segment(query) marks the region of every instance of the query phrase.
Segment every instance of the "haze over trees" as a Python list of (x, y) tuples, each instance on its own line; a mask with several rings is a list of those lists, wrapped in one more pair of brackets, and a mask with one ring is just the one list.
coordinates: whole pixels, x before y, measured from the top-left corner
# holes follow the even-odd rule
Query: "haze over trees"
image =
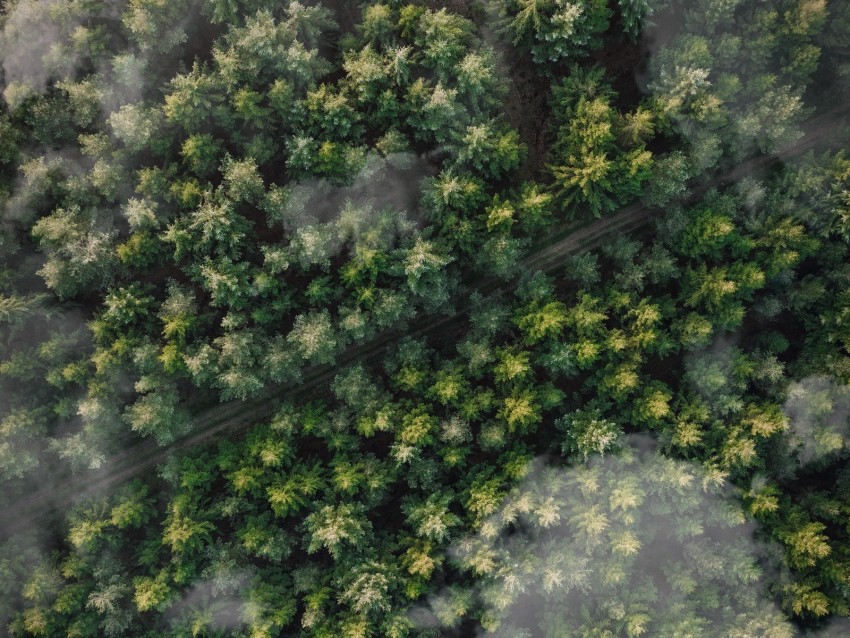
[[(515, 636), (839, 636), (850, 615), (850, 330), (850, 209), (846, 119), (849, 13), (835, 0), (497, 1), (490, 3), (270, 3), (263, 0), (131, 0), (125, 4), (16, 0), (0, 13), (3, 98), (0, 102), (0, 402), (0, 623), (11, 636)], [(6, 531), (30, 509), (45, 511), (30, 530)], [(220, 404), (241, 406), (241, 414), (219, 423)]]

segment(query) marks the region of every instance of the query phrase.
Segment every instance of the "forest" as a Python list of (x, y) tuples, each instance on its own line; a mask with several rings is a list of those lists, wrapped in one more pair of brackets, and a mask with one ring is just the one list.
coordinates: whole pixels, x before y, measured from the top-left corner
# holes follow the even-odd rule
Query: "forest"
[(60, 638), (437, 638), (843, 638), (850, 629), (850, 2), (834, 0), (5, 0), (0, 12), (0, 636)]

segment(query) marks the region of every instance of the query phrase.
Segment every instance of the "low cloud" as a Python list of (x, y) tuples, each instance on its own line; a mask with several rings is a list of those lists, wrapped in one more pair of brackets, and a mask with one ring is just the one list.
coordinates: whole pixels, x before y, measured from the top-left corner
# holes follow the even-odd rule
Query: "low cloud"
[(235, 557), (230, 555), (226, 548), (213, 546), (211, 553), (216, 560), (215, 565), (204, 571), (203, 580), (196, 583), (176, 602), (169, 607), (165, 617), (173, 624), (190, 623), (193, 628), (202, 628), (212, 631), (235, 631), (244, 625), (247, 606), (240, 593), (251, 580), (254, 572), (238, 565)]
[(783, 410), (788, 420), (792, 450), (796, 450), (802, 465), (808, 464), (848, 449), (850, 440), (850, 387), (842, 386), (831, 379), (823, 376), (810, 376), (798, 382), (791, 382)]
[(368, 155), (365, 166), (349, 186), (335, 185), (326, 180), (308, 180), (291, 186), (282, 206), (276, 206), (270, 217), (272, 221), (281, 223), (293, 239), (291, 248), (295, 257), (305, 266), (316, 263), (324, 263), (347, 245), (359, 243), (373, 249), (387, 250), (393, 248), (401, 236), (411, 234), (422, 222), (419, 206), (422, 180), (436, 173), (436, 167), (428, 158), (410, 153), (394, 153), (385, 158), (375, 154)]
[[(529, 467), (525, 477), (480, 524), (476, 534), (456, 540), (447, 552), (457, 574), (453, 582), (410, 613), (417, 626), (459, 631), (463, 619), (462, 635), (528, 636), (575, 635), (657, 636), (682, 635), (790, 638), (796, 634), (792, 625), (766, 591), (766, 578), (758, 563), (765, 551), (754, 538), (755, 527), (743, 514), (735, 489), (698, 465), (661, 456), (648, 436), (632, 437), (621, 455), (593, 459), (581, 466), (559, 467), (537, 458)], [(474, 618), (475, 632), (466, 625)]]

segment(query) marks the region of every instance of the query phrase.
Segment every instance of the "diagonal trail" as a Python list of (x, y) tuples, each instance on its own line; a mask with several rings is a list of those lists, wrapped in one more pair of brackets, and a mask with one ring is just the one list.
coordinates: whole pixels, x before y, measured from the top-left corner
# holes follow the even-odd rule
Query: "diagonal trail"
[[(439, 331), (445, 333), (449, 327), (463, 320), (470, 306), (469, 298), (472, 291), (491, 292), (497, 289), (510, 289), (516, 285), (492, 278), (486, 278), (470, 285), (451, 314), (437, 318), (427, 316), (401, 328), (385, 330), (368, 342), (350, 347), (338, 355), (333, 365), (312, 366), (305, 368), (301, 381), (291, 389), (274, 383), (250, 399), (230, 401), (201, 410), (192, 420), (192, 432), (164, 448), (148, 438), (107, 459), (105, 470), (58, 477), (55, 485), (41, 488), (12, 502), (3, 510), (0, 522), (0, 541), (19, 531), (44, 516), (67, 509), (67, 504), (77, 499), (95, 495), (152, 470), (170, 455), (210, 442), (224, 435), (232, 436), (273, 415), (282, 399), (312, 398), (320, 394), (319, 388), (326, 387), (340, 368), (356, 361), (373, 364), (385, 355), (389, 347), (405, 336), (420, 336)], [(590, 222), (561, 224), (550, 234), (546, 242), (538, 244), (520, 263), (521, 268), (530, 271), (550, 272), (562, 266), (564, 258), (598, 247), (613, 235), (638, 231), (662, 215), (663, 211), (633, 203), (606, 217)], [(812, 149), (831, 133), (840, 130), (850, 110), (843, 106), (815, 117), (802, 125), (804, 136), (775, 154), (758, 157), (739, 164), (731, 170), (692, 188), (683, 203), (694, 203), (712, 188), (734, 182), (761, 169), (800, 155)]]

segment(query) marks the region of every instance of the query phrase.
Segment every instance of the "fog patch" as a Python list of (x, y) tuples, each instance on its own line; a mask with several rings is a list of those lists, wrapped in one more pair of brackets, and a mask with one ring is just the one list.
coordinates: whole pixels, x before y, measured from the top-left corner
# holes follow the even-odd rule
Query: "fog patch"
[(75, 147), (59, 150), (49, 150), (40, 155), (21, 161), (12, 191), (12, 197), (5, 202), (2, 211), (3, 224), (8, 227), (14, 224), (27, 225), (32, 223), (36, 211), (61, 181), (81, 179), (91, 167), (92, 162), (86, 158)]
[[(661, 100), (662, 106), (676, 132), (687, 144), (692, 177), (717, 166), (726, 158), (737, 162), (751, 154), (772, 154), (795, 144), (803, 136), (799, 125), (809, 111), (801, 98), (806, 81), (785, 57), (789, 54), (787, 48), (777, 46), (759, 59), (746, 42), (755, 35), (743, 26), (735, 12), (742, 0), (720, 3), (709, 0), (693, 0), (682, 7), (660, 12), (657, 17), (663, 29), (650, 29), (641, 34), (641, 46), (649, 58), (648, 74), (637, 76), (645, 91)], [(784, 20), (800, 29), (800, 36), (814, 42), (818, 33), (816, 9), (808, 16), (796, 18), (790, 10), (774, 28), (781, 28)], [(762, 16), (767, 14), (769, 7), (765, 5)]]
[[(84, 24), (87, 19), (95, 16), (95, 12), (81, 10), (81, 4), (54, 0), (20, 0), (12, 5), (5, 18), (0, 36), (0, 53), (2, 59), (4, 98), (11, 109), (15, 109), (30, 95), (43, 92), (53, 79), (72, 79), (83, 63), (83, 56), (77, 51), (84, 49), (91, 32)], [(103, 3), (96, 15), (115, 18), (120, 12), (120, 3)]]
[(394, 247), (401, 238), (412, 236), (423, 223), (419, 205), (422, 180), (437, 173), (437, 168), (430, 158), (409, 153), (392, 153), (386, 157), (370, 153), (364, 167), (350, 185), (340, 186), (323, 179), (310, 180), (290, 185), (282, 196), (282, 202), (267, 205), (270, 222), (282, 224), (292, 239), (290, 247), (295, 258), (305, 266), (325, 262), (349, 244), (370, 249), (388, 250)]
[(422, 179), (437, 174), (437, 165), (426, 155), (420, 155), (410, 152), (398, 152), (383, 156), (371, 152), (367, 157), (365, 164), (349, 185), (339, 186), (325, 179), (304, 180), (291, 186), (291, 195), (274, 220), (281, 222), (290, 229), (308, 224), (333, 222), (348, 202), (354, 205), (382, 209), (391, 208), (417, 215)]
[(252, 571), (236, 564), (236, 558), (228, 553), (228, 548), (212, 546), (210, 554), (219, 554), (220, 563), (204, 570), (202, 579), (185, 592), (181, 599), (170, 606), (164, 618), (170, 624), (179, 626), (190, 624), (194, 631), (202, 629), (213, 631), (236, 631), (246, 623), (245, 618), (250, 609), (239, 593), (244, 590), (254, 575)]
[(823, 627), (805, 632), (803, 636), (815, 638), (845, 638), (850, 635), (850, 619), (846, 618), (834, 618), (827, 621)]
[[(22, 583), (26, 583), (36, 573), (38, 565), (43, 560), (45, 553), (42, 549), (47, 546), (44, 538), (45, 534), (42, 529), (33, 529), (24, 534), (19, 534), (12, 537), (0, 540), (0, 627), (5, 628), (14, 615), (19, 611), (19, 597), (26, 587), (22, 587)], [(29, 591), (30, 596), (37, 592)], [(49, 596), (49, 590), (44, 593)]]
[(824, 376), (811, 376), (799, 381), (790, 382), (783, 410), (789, 422), (791, 447), (798, 452), (799, 461), (803, 465), (823, 459), (850, 448), (848, 441), (850, 434), (850, 388), (838, 384), (831, 379)]
[(666, 458), (656, 451), (649, 436), (631, 437), (622, 453), (571, 467), (554, 466), (539, 458), (529, 465), (525, 476), (481, 522), (476, 533), (456, 540), (448, 550), (449, 562), (461, 576), (411, 611), (411, 618), (422, 628), (458, 629), (462, 620), (475, 619), (475, 632), (469, 634), (465, 623), (462, 635), (533, 636), (602, 634), (636, 636), (682, 635), (792, 637), (795, 630), (766, 592), (764, 575), (757, 562), (764, 553), (753, 537), (754, 527), (744, 515), (735, 488), (697, 464)]
[(739, 373), (736, 359), (746, 356), (737, 346), (740, 340), (738, 333), (719, 335), (706, 350), (686, 354), (684, 362), (685, 380), (690, 389), (716, 417), (729, 418), (742, 412), (745, 406), (745, 402), (743, 396), (747, 388), (746, 379)]

